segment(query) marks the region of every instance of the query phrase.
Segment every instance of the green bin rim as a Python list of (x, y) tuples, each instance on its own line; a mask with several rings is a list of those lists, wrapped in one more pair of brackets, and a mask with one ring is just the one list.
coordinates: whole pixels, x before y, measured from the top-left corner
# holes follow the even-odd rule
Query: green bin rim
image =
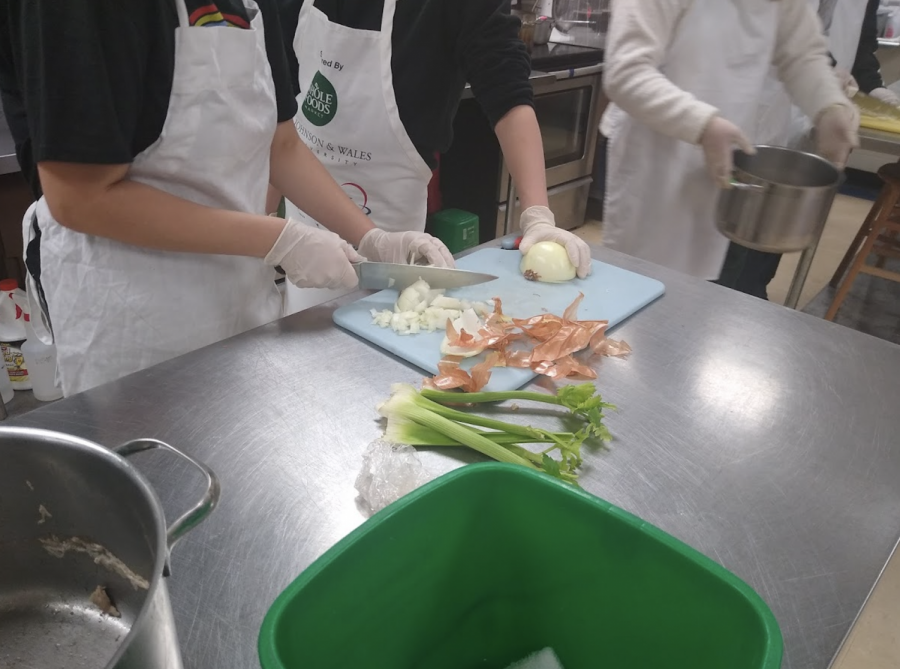
[(478, 463), (463, 466), (443, 475), (408, 494), (371, 517), (331, 547), (302, 572), (274, 601), (263, 620), (258, 640), (258, 654), (263, 669), (290, 669), (281, 663), (276, 647), (276, 631), (285, 612), (294, 597), (360, 538), (372, 531), (380, 524), (434, 490), (447, 485), (462, 477), (477, 476), (482, 472), (501, 471), (506, 475), (530, 478), (537, 484), (559, 488), (614, 516), (660, 542), (719, 578), (745, 598), (762, 622), (768, 642), (760, 669), (780, 669), (783, 655), (783, 638), (777, 620), (769, 607), (759, 594), (744, 581), (720, 564), (670, 534), (603, 499), (543, 474), (517, 465), (502, 463)]

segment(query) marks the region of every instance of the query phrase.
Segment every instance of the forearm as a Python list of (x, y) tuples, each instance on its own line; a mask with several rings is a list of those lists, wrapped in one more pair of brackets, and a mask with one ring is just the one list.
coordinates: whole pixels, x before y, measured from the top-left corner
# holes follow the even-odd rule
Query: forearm
[(274, 244), (284, 225), (284, 220), (264, 216), (203, 206), (127, 178), (128, 166), (90, 165), (53, 162), (44, 162), (39, 165), (40, 178), (50, 211), (59, 223), (76, 231), (150, 249), (167, 251), (264, 257)]
[(270, 162), (270, 184), (282, 193), (294, 204), (315, 220), (353, 245), (357, 247), (363, 236), (375, 226), (350, 199), (315, 156), (300, 139), (292, 123), (288, 121), (279, 124), (272, 146)]
[(545, 165), (542, 140), (539, 126), (533, 108), (524, 105), (513, 108), (496, 124), (495, 129), (506, 163), (516, 188), (521, 204), (522, 211), (533, 206), (548, 206)]
[(657, 132), (691, 143), (698, 142), (711, 118), (717, 114), (717, 109), (675, 85), (660, 70), (668, 45), (676, 31), (690, 0), (616, 0), (613, 5), (604, 72), (604, 89), (610, 100), (631, 116)]
[(780, 2), (780, 14), (773, 61), (779, 76), (792, 100), (806, 116), (815, 121), (820, 113), (830, 105), (841, 104), (851, 107), (852, 103), (845, 96), (830, 64), (826, 43), (821, 33), (817, 16), (807, 2)]

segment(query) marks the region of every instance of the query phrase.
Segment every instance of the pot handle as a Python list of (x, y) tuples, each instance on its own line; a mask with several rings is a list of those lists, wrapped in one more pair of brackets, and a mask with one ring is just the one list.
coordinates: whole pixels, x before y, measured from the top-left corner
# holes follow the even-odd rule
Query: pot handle
[(201, 500), (185, 513), (171, 524), (167, 530), (167, 543), (169, 552), (178, 540), (204, 520), (218, 504), (221, 490), (218, 478), (213, 471), (204, 464), (194, 459), (171, 446), (161, 441), (154, 439), (137, 439), (123, 444), (113, 449), (119, 455), (126, 457), (142, 452), (159, 448), (166, 450), (186, 461), (201, 471), (206, 479), (206, 490)]
[(730, 184), (731, 188), (737, 190), (755, 192), (763, 192), (767, 190), (766, 186), (763, 186), (754, 184), (750, 184), (738, 181), (732, 177)]

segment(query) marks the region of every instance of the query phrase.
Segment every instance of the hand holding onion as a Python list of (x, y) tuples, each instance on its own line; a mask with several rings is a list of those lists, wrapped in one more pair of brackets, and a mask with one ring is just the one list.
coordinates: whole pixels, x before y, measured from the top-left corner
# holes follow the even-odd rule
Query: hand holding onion
[(576, 277), (577, 269), (571, 262), (568, 254), (565, 248), (556, 242), (544, 241), (534, 245), (523, 256), (519, 269), (528, 280), (552, 283), (560, 283), (570, 281)]
[[(523, 237), (519, 247), (523, 255), (527, 255), (535, 245), (544, 242), (552, 242), (563, 248), (571, 265), (575, 267), (575, 273), (580, 278), (584, 278), (591, 273), (591, 258), (589, 245), (569, 231), (559, 229), (555, 225), (555, 219), (552, 213), (546, 206), (533, 206), (525, 210), (520, 219), (520, 225), (523, 232)], [(548, 281), (547, 277), (539, 280)]]

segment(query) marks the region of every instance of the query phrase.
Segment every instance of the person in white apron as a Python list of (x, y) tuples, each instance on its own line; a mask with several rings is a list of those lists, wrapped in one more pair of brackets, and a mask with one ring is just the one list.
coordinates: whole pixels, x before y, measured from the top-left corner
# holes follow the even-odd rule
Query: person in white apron
[[(71, 211), (60, 207), (70, 227), (59, 223), (51, 212), (73, 188), (61, 175), (84, 167), (40, 166), (44, 196), (32, 206), (23, 222), (33, 315), (42, 311), (44, 319), (33, 318), (45, 341), (50, 341), (49, 325), (57, 347), (59, 380), (65, 396), (85, 390), (274, 320), (282, 314), (282, 299), (274, 283), (274, 266), (284, 267), (292, 281), (309, 286), (351, 287), (357, 284), (351, 264), (361, 257), (335, 234), (263, 215), (265, 193), (270, 174), (333, 223), (364, 232), (372, 227), (299, 141), (290, 121), (277, 124), (274, 86), (263, 33), (263, 16), (254, 0), (243, 0), (249, 20), (248, 29), (191, 26), (184, 0), (175, 0), (178, 16), (171, 95), (164, 126), (158, 140), (137, 156), (113, 188), (128, 189), (127, 209), (140, 221), (143, 207), (153, 206), (177, 219), (169, 226), (165, 213), (153, 216), (155, 238), (131, 220), (122, 220), (120, 233), (129, 243), (73, 229)], [(305, 187), (291, 187), (298, 174), (309, 178)]]
[(613, 3), (604, 86), (612, 103), (604, 116), (602, 128), (609, 141), (604, 241), (609, 247), (709, 281), (719, 278), (729, 241), (715, 229), (714, 216), (718, 187), (727, 186), (732, 172), (731, 155), (736, 146), (752, 152), (751, 139), (771, 62), (797, 103), (818, 121), (818, 137), (824, 156), (842, 164), (856, 140), (852, 107), (840, 89), (828, 63), (818, 23), (806, 0), (645, 0), (639, 3), (622, 0)]
[[(314, 152), (351, 199), (387, 233), (405, 233), (419, 236), (428, 253), (423, 259), (430, 264), (453, 266), (452, 256), (442, 242), (424, 233), (427, 199), (427, 186), (432, 173), (407, 136), (397, 113), (390, 71), (391, 37), (394, 2), (386, 2), (381, 31), (354, 30), (332, 23), (308, 1), (301, 10), (293, 45), (298, 58), (301, 92), (297, 99), (299, 108), (295, 123), (300, 137)], [(323, 303), (345, 294), (346, 290), (299, 289), (289, 285), (285, 295), (286, 313)], [(370, 260), (388, 260), (373, 244), (379, 238), (390, 239), (375, 231), (374, 236), (360, 244), (359, 253)], [(320, 225), (287, 199), (286, 215), (313, 225)], [(356, 114), (337, 114), (338, 109), (359, 110)], [(333, 65), (322, 75), (323, 61)], [(341, 69), (337, 70), (332, 63), (340, 63)]]
[[(777, 68), (772, 67), (768, 76), (759, 108), (755, 140), (758, 145), (785, 146), (815, 152), (815, 142), (811, 139), (812, 122), (793, 104), (778, 76)], [(849, 70), (853, 67), (867, 0), (809, 0), (811, 7), (818, 12), (825, 34), (836, 76), (849, 100), (856, 93), (856, 84)], [(717, 283), (763, 299), (768, 299), (767, 286), (775, 277), (782, 255), (750, 249), (731, 242)], [(873, 3), (877, 10), (877, 0)]]
[[(298, 62), (299, 108), (295, 123), (299, 134), (345, 191), (382, 231), (369, 233), (373, 240), (393, 233), (426, 237), (427, 187), (433, 174), (405, 129), (398, 108), (392, 72), (392, 40), (397, 0), (383, 0), (380, 30), (354, 29), (333, 21), (310, 0), (305, 0), (301, 7), (292, 46)], [(524, 237), (519, 249), (524, 252), (539, 240), (555, 240), (566, 246), (582, 277), (590, 271), (590, 253), (586, 244), (567, 231), (557, 229), (546, 203), (546, 185), (543, 181), (542, 200), (533, 207), (527, 207), (520, 220)], [(289, 313), (338, 297), (342, 292), (301, 290), (288, 286), (284, 305)], [(532, 135), (529, 128), (522, 134), (537, 147), (533, 173), (544, 180), (544, 164), (538, 127), (535, 120)], [(361, 255), (374, 260), (382, 259), (380, 251), (365, 238), (358, 248)], [(289, 201), (285, 203), (288, 215), (316, 225), (315, 221)], [(461, 0), (432, 3), (448, 6)], [(443, 34), (435, 34), (433, 40), (445, 39)], [(446, 58), (457, 57), (451, 51)], [(433, 25), (423, 20), (421, 26)]]

